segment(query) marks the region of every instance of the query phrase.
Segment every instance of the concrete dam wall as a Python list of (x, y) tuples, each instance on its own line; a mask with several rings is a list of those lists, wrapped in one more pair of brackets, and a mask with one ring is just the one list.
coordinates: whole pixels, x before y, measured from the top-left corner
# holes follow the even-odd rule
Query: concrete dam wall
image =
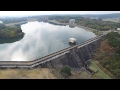
[(64, 66), (65, 65), (71, 66), (69, 67), (72, 69), (79, 69), (83, 67), (85, 67), (85, 65), (89, 62), (86, 62), (93, 58), (94, 54), (96, 50), (99, 46), (102, 39), (103, 38), (99, 39), (91, 43), (89, 43), (85, 45), (73, 48), (74, 49), (69, 50), (69, 52), (64, 54), (64, 55), (61, 56), (57, 58), (45, 63), (39, 66), (43, 67), (58, 68), (60, 68)]

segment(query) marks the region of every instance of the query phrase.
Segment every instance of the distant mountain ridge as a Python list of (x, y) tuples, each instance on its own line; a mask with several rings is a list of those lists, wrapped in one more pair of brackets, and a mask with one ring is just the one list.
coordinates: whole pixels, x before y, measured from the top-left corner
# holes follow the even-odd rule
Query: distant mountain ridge
[(51, 15), (56, 16), (70, 16), (68, 15), (73, 16), (78, 16), (91, 17), (98, 17), (102, 19), (103, 18), (110, 17), (108, 18), (120, 17), (120, 13), (113, 13), (109, 14), (57, 14), (43, 15), (23, 15), (9, 16), (0, 16), (0, 18), (14, 18), (12, 17), (16, 18), (21, 17), (25, 17), (38, 16), (53, 16)]
[(81, 15), (81, 16), (89, 18), (97, 18), (101, 19), (110, 18), (120, 18), (120, 13), (114, 13), (110, 14), (93, 14), (95, 15), (91, 14)]

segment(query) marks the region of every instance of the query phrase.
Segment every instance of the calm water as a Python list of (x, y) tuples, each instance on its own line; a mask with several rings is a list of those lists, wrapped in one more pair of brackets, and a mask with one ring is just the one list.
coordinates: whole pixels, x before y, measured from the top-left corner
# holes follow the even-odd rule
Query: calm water
[(89, 32), (83, 29), (78, 27), (72, 28), (71, 28), (68, 26), (63, 26), (50, 24), (48, 23), (40, 22), (34, 21), (36, 22), (29, 22), (25, 24), (21, 25), (21, 27), (22, 31), (26, 33), (24, 37), (18, 41), (10, 43), (8, 43), (0, 44), (0, 61), (28, 61), (37, 59), (49, 54), (50, 54), (65, 48), (70, 47), (70, 45), (68, 43), (69, 38), (76, 38), (77, 40), (77, 42), (82, 42), (91, 38), (95, 37), (95, 34), (91, 32)]

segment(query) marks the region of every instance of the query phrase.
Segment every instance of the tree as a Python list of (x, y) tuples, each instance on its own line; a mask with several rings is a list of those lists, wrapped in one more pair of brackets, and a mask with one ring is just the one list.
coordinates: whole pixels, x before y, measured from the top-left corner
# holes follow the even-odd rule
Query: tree
[(0, 29), (2, 29), (6, 28), (5, 24), (1, 23), (0, 24)]
[(10, 37), (14, 37), (15, 36), (15, 32), (13, 31), (10, 32)]
[(65, 78), (69, 78), (67, 77), (71, 76), (71, 70), (69, 66), (63, 66), (61, 70), (60, 71), (60, 72)]
[(20, 27), (14, 26), (7, 26), (4, 28), (0, 29), (0, 37), (8, 38), (15, 37), (21, 35), (22, 31)]

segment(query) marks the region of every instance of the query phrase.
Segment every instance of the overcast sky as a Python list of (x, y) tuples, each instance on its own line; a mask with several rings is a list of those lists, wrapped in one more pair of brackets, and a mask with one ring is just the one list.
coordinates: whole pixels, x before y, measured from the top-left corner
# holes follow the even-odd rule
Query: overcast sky
[(105, 14), (116, 13), (120, 13), (120, 11), (0, 11), (0, 16), (19, 16), (23, 15), (21, 16), (26, 15), (44, 15), (57, 14)]

